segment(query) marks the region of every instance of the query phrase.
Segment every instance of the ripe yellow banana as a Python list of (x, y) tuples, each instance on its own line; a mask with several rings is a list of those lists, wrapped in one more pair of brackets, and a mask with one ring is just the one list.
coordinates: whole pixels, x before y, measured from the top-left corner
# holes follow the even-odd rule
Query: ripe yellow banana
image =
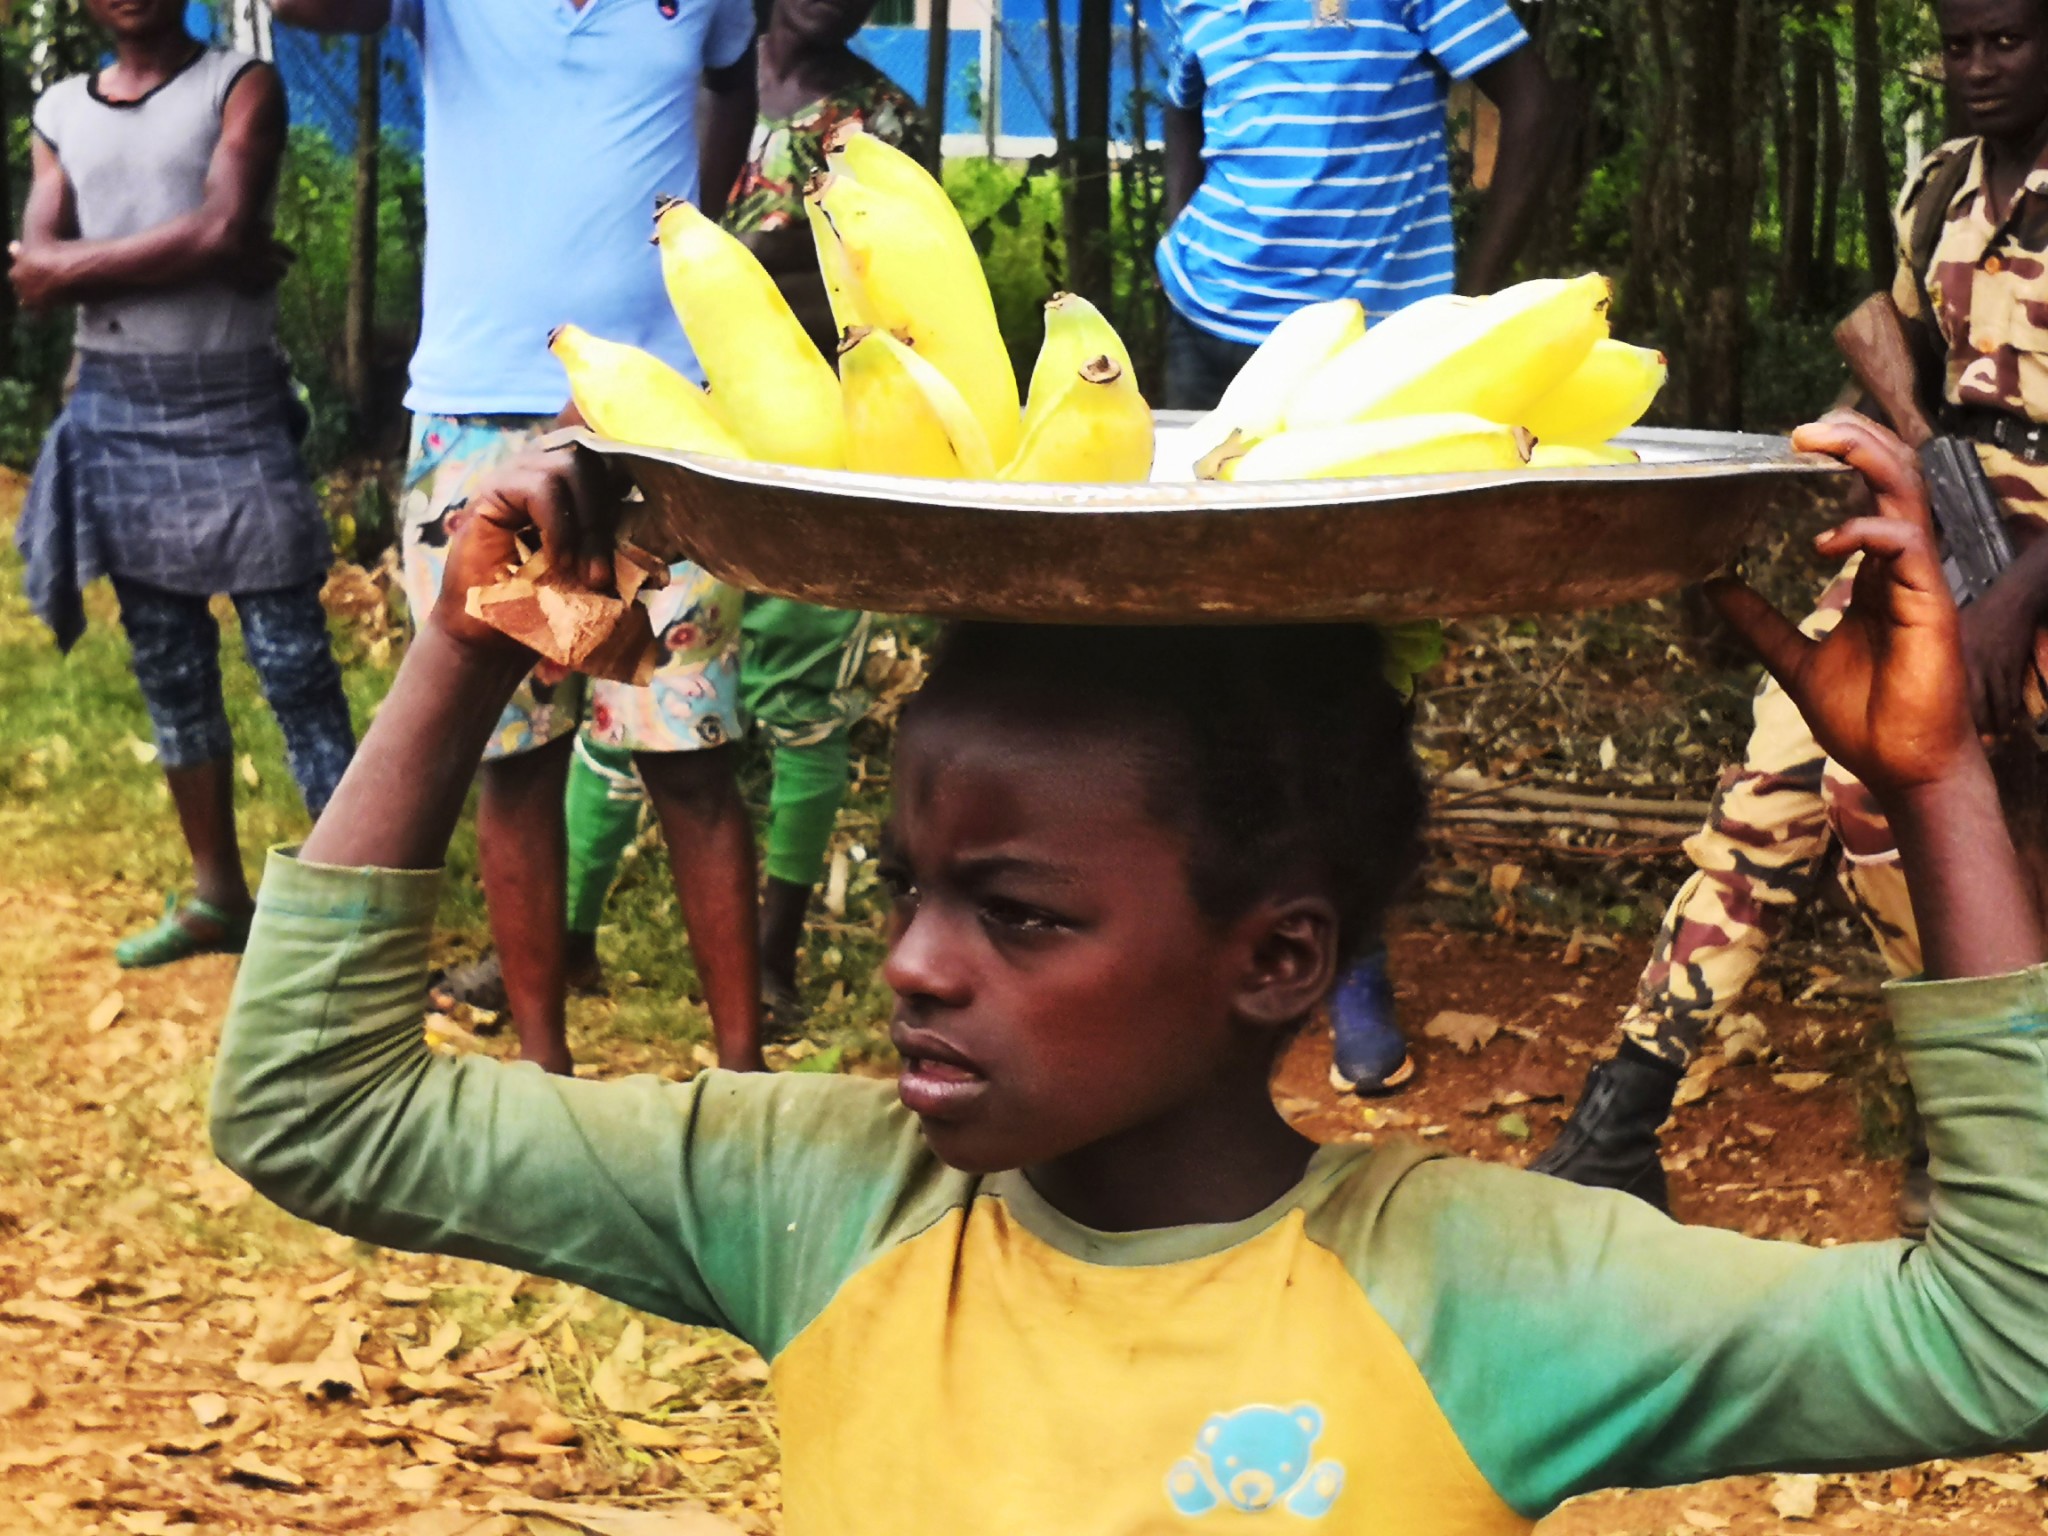
[(1045, 304), (1045, 334), (1030, 380), (1021, 429), (1026, 436), (1071, 384), (1081, 365), (1094, 356), (1107, 356), (1121, 367), (1135, 386), (1135, 372), (1127, 349), (1113, 327), (1094, 305), (1080, 295), (1057, 292)]
[[(983, 268), (953, 213), (945, 221), (932, 217), (921, 200), (871, 187), (844, 173), (827, 173), (808, 194), (824, 213), (827, 231), (838, 242), (855, 308), (866, 324), (895, 333), (947, 377), (968, 401), (999, 464), (1014, 452), (1021, 434), (1017, 382), (1000, 333)], [(822, 262), (828, 274), (834, 269), (832, 257)]]
[(770, 276), (746, 246), (688, 202), (667, 203), (657, 217), (657, 237), (668, 294), (723, 413), (751, 456), (766, 461), (832, 469), (844, 465), (844, 431), (837, 380), (829, 363), (816, 351)]
[(1129, 372), (1106, 354), (1087, 360), (1023, 439), (1014, 458), (1004, 465), (999, 478), (1010, 481), (1071, 483), (1088, 482), (1142, 483), (1150, 473), (1154, 445), (1151, 413)]
[(839, 356), (847, 434), (847, 467), (864, 472), (943, 478), (991, 478), (996, 470), (982, 429), (961, 394), (936, 368), (886, 331), (857, 327), (848, 331)]
[(1245, 442), (1264, 438), (1279, 430), (1289, 402), (1302, 383), (1366, 333), (1365, 310), (1354, 298), (1305, 305), (1285, 317), (1240, 369), (1215, 406), (1188, 430), (1192, 458), (1200, 459), (1224, 442), (1234, 430)]
[(1597, 445), (1555, 444), (1539, 441), (1530, 455), (1529, 468), (1536, 469), (1594, 467), (1639, 463), (1640, 455), (1630, 449)]
[(950, 197), (939, 182), (912, 156), (857, 127), (844, 125), (836, 131), (827, 148), (828, 166), (874, 189), (915, 203), (935, 227), (957, 234), (957, 243), (971, 252), (973, 243)]
[(1504, 425), (1465, 413), (1435, 413), (1286, 431), (1256, 443), (1245, 454), (1220, 464), (1219, 478), (1239, 482), (1441, 473), (1523, 468), (1530, 456), (1532, 437), (1524, 428)]
[(807, 196), (805, 206), (835, 326), (843, 337), (846, 331), (871, 324), (860, 309), (858, 283), (849, 269), (844, 251), (834, 234), (821, 206)]
[(1283, 425), (1289, 430), (1415, 414), (1470, 413), (1493, 421), (1520, 422), (1534, 404), (1579, 366), (1596, 341), (1606, 336), (1610, 283), (1599, 273), (1572, 279), (1541, 279), (1515, 285), (1474, 304), (1442, 299), (1401, 312), (1374, 326), (1309, 378), (1290, 402)]
[(1668, 365), (1662, 353), (1611, 339), (1597, 341), (1580, 365), (1530, 408), (1521, 419), (1546, 443), (1601, 444), (1635, 424), (1646, 412), (1667, 378)]
[(565, 367), (575, 407), (595, 432), (621, 442), (735, 458), (747, 458), (747, 450), (726, 425), (705, 392), (669, 364), (636, 346), (604, 340), (572, 324), (559, 327), (549, 337), (549, 347)]

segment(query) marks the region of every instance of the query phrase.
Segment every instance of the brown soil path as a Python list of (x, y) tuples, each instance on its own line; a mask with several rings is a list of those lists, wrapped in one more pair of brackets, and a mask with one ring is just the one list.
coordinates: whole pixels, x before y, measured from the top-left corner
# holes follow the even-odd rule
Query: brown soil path
[[(201, 1133), (209, 1053), (233, 974), (227, 959), (122, 977), (107, 958), (113, 936), (147, 901), (121, 886), (80, 893), (17, 883), (0, 890), (0, 1255), (0, 1532), (398, 1532), (405, 1536), (501, 1536), (520, 1528), (505, 1501), (535, 1496), (714, 1510), (744, 1530), (779, 1527), (775, 1432), (758, 1359), (720, 1335), (649, 1324), (571, 1288), (477, 1265), (370, 1250), (278, 1214), (210, 1158)], [(1325, 1085), (1326, 1041), (1308, 1034), (1282, 1073), (1282, 1104), (1321, 1137), (1411, 1133), (1481, 1156), (1521, 1162), (1545, 1139), (1628, 990), (1639, 954), (1590, 948), (1567, 966), (1556, 942), (1421, 929), (1399, 938), (1395, 963), (1412, 1020), (1454, 1009), (1496, 1020), (1500, 1030), (1471, 1056), (1427, 1040), (1419, 1086), (1374, 1108), (1336, 1100)], [(1721, 1069), (1674, 1139), (1674, 1180), (1682, 1215), (1773, 1236), (1837, 1242), (1884, 1232), (1893, 1174), (1860, 1154), (1853, 1080), (1868, 1010), (1765, 1001), (1759, 1009), (1781, 1058)], [(2040, 1531), (2048, 1459), (2002, 1459), (1821, 1482), (1813, 1519), (1785, 1520), (1772, 1507), (1803, 1490), (1766, 1478), (1586, 1501), (1546, 1521), (1541, 1536), (1664, 1536), (1664, 1532)], [(692, 1067), (621, 1051), (604, 1069)], [(1797, 1092), (1772, 1074), (1827, 1073)]]

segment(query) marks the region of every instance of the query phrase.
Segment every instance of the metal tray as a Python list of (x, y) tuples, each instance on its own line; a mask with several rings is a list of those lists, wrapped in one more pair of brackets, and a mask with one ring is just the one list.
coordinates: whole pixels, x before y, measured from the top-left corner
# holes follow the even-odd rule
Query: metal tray
[[(1140, 485), (1036, 485), (869, 476), (710, 458), (626, 446), (583, 435), (581, 441), (622, 463), (644, 494), (628, 513), (626, 535), (663, 558), (688, 557), (736, 586), (833, 607), (1014, 621), (1161, 623), (1412, 618), (1599, 608), (1666, 593), (1707, 576), (1735, 557), (1755, 527), (1811, 508), (1844, 509), (1860, 482), (1833, 459), (1795, 453), (1784, 438), (1658, 429), (1626, 434), (1645, 462), (1614, 467), (1232, 485), (1173, 480)], [(1161, 412), (1157, 474), (1176, 474), (1188, 417)]]

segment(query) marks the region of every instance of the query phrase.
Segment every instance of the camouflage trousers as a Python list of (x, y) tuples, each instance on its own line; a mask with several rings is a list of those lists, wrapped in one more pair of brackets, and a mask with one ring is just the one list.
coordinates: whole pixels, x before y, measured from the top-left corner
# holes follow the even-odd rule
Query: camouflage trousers
[[(1824, 754), (1791, 699), (1768, 677), (1756, 696), (1753, 727), (1743, 762), (1723, 775), (1705, 825), (1684, 846), (1695, 868), (1668, 911), (1622, 1029), (1640, 1047), (1677, 1066), (1687, 1065), (1714, 1024), (1743, 991), (1787, 915), (1828, 877), (1835, 880), (1876, 941), (1881, 956), (1894, 977), (1920, 970), (1919, 941), (1897, 850), (1880, 807), (1864, 786)], [(1848, 603), (1854, 561), (1829, 586), (1801, 631), (1816, 638), (1835, 627)]]

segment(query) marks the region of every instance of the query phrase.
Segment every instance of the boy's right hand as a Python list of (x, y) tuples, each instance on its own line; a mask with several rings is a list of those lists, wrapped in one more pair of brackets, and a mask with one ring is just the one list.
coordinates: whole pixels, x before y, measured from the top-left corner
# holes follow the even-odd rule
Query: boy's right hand
[(1912, 453), (1894, 435), (1860, 416), (1840, 411), (1794, 432), (1795, 447), (1840, 457), (1861, 473), (1876, 501), (1876, 515), (1852, 520), (1819, 536), (1815, 547), (1836, 561), (1861, 552), (1850, 605), (1839, 625), (1819, 640), (1809, 639), (1755, 591), (1732, 579), (1709, 584), (1708, 594), (1798, 706), (1822, 748), (1885, 800), (1947, 780), (1982, 764), (1982, 749), (1973, 727), (1958, 615), (1940, 568), (1923, 484)]
[(468, 594), (504, 579), (524, 561), (520, 545), (539, 546), (557, 572), (580, 571), (583, 584), (593, 591), (612, 592), (614, 532), (620, 497), (600, 456), (571, 444), (553, 448), (527, 450), (488, 477), (462, 509), (462, 523), (452, 540), (431, 622), (452, 639), (480, 656), (535, 658), (530, 648), (468, 614)]

